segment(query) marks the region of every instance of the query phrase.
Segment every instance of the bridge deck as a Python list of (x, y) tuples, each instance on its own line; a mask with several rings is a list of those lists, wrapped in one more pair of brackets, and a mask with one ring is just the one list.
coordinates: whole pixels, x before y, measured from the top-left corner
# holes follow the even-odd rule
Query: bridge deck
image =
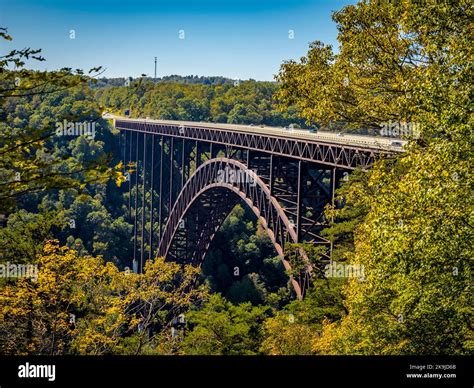
[[(316, 133), (312, 133), (308, 130), (302, 129), (288, 129), (277, 127), (253, 125), (226, 124), (220, 123), (184, 121), (130, 118), (110, 115), (103, 118), (109, 118), (118, 119), (124, 121), (129, 121), (167, 125), (202, 128), (250, 133), (265, 136), (271, 135), (281, 137), (295, 139), (321, 142), (359, 147), (377, 150), (382, 150), (394, 152), (401, 152), (407, 141), (399, 139), (376, 136), (349, 134), (342, 134), (342, 136), (336, 133), (320, 130)], [(393, 145), (393, 142), (399, 143), (403, 146)]]

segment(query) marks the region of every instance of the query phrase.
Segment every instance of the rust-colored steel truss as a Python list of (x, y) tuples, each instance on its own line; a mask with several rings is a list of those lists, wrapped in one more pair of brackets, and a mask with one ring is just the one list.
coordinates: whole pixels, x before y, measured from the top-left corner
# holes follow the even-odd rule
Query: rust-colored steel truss
[[(267, 232), (287, 270), (290, 266), (285, 258), (285, 244), (307, 242), (325, 246), (327, 254), (323, 254), (322, 261), (329, 260), (331, 242), (320, 236), (320, 231), (328, 224), (323, 215), (324, 205), (334, 202), (334, 192), (345, 172), (360, 166), (366, 169), (378, 157), (387, 156), (385, 152), (370, 149), (274, 136), (263, 137), (257, 134), (202, 127), (168, 125), (129, 120), (116, 120), (116, 128), (122, 130), (121, 150), (124, 163), (133, 166), (128, 181), (128, 215), (133, 226), (133, 267), (142, 272), (145, 259), (158, 255), (173, 260), (201, 265), (219, 228), (235, 205), (240, 202), (245, 203), (254, 213)], [(291, 279), (298, 297), (303, 297), (306, 285), (306, 275), (304, 281)]]
[(323, 141), (301, 139), (274, 135), (263, 136), (260, 134), (200, 126), (162, 124), (158, 123), (116, 119), (115, 124), (117, 128), (127, 130), (199, 141), (221, 145), (258, 151), (281, 156), (290, 157), (300, 160), (328, 165), (351, 170), (357, 167), (369, 167), (377, 157), (389, 155), (390, 152), (377, 149), (369, 149), (362, 146), (351, 146)]

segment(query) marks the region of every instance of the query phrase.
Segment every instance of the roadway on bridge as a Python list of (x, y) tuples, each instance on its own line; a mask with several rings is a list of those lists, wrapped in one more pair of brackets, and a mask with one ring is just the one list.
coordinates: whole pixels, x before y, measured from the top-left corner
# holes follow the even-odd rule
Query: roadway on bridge
[(394, 152), (398, 152), (403, 151), (403, 147), (408, 141), (395, 138), (391, 138), (379, 136), (358, 135), (350, 134), (339, 134), (320, 130), (315, 133), (302, 129), (287, 129), (279, 127), (275, 127), (255, 125), (245, 125), (202, 122), (184, 121), (164, 120), (131, 118), (108, 114), (104, 114), (103, 119), (110, 119), (153, 124), (154, 123), (163, 125), (184, 126), (184, 128), (195, 127), (249, 133), (265, 136), (271, 135), (283, 138), (289, 138), (327, 143), (376, 149), (379, 150), (388, 150)]

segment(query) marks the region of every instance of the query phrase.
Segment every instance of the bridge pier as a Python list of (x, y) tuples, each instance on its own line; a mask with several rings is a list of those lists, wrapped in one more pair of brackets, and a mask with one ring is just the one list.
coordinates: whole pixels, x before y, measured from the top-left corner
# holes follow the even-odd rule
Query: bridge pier
[(135, 170), (135, 182), (134, 187), (135, 195), (134, 202), (133, 221), (134, 225), (133, 250), (133, 268), (138, 268), (137, 253), (137, 239), (138, 229), (137, 231), (138, 226), (137, 222), (138, 216), (138, 185), (139, 167), (140, 169), (139, 162), (139, 132), (136, 132), (135, 153), (135, 161), (136, 165)]
[(150, 177), (150, 220), (149, 243), (149, 250), (148, 259), (153, 259), (153, 246), (154, 240), (153, 242), (154, 228), (154, 201), (155, 179), (155, 146), (156, 140), (155, 136), (151, 135), (151, 144)]

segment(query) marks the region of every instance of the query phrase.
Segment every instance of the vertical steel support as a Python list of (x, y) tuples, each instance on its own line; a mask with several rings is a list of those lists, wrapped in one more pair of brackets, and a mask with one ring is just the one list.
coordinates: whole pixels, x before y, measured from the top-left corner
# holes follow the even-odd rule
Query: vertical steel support
[(127, 139), (127, 135), (128, 131), (124, 131), (124, 135), (123, 152), (123, 156), (124, 172), (126, 171), (127, 162), (126, 159), (126, 153)]
[[(131, 220), (131, 193), (132, 177), (130, 173), (129, 175), (129, 190), (128, 195), (129, 193), (128, 204), (129, 220)], [(132, 163), (132, 157), (133, 139), (133, 134), (134, 133), (130, 132), (129, 152), (129, 164)]]
[[(333, 167), (331, 171), (331, 203), (333, 208), (335, 204), (335, 196), (336, 182), (336, 178), (337, 168)], [(331, 263), (332, 265), (333, 249), (333, 242), (331, 239), (330, 246), (330, 255), (329, 253)], [(332, 215), (331, 220), (331, 222), (334, 222), (334, 215)]]
[(186, 156), (185, 149), (186, 144), (185, 142), (185, 138), (183, 138), (182, 141), (182, 145), (181, 164), (181, 190), (184, 186), (185, 178), (185, 154)]
[(162, 222), (163, 200), (162, 202), (163, 194), (163, 164), (164, 158), (163, 160), (164, 152), (164, 138), (162, 134), (160, 141), (160, 168), (159, 189), (159, 215), (158, 219), (159, 229), (158, 238), (159, 236), (159, 240), (161, 243), (162, 229)]
[(195, 144), (195, 169), (196, 171), (199, 166), (201, 157), (199, 147), (199, 143), (196, 139)]
[(151, 160), (150, 164), (151, 168), (150, 173), (150, 219), (149, 242), (149, 260), (153, 259), (153, 242), (154, 220), (153, 221), (154, 214), (154, 186), (155, 164), (154, 158), (155, 144), (155, 136), (151, 134)]
[(142, 172), (143, 181), (142, 190), (142, 203), (141, 226), (141, 246), (140, 253), (141, 257), (140, 266), (140, 272), (143, 273), (144, 263), (144, 249), (145, 227), (145, 217), (146, 195), (146, 173), (147, 141), (147, 137), (146, 133), (143, 133), (143, 149)]
[(273, 182), (274, 168), (273, 164), (274, 162), (273, 158), (274, 158), (273, 154), (270, 154), (269, 169), (269, 185), (270, 195), (273, 196)]
[(169, 184), (170, 184), (169, 191), (169, 200), (168, 217), (171, 212), (173, 201), (173, 167), (174, 141), (174, 137), (171, 137), (170, 156), (170, 166), (169, 171), (170, 175)]
[(303, 171), (303, 165), (302, 160), (298, 161), (298, 167), (297, 190), (297, 205), (296, 203), (297, 209), (296, 224), (297, 243), (300, 243), (301, 235), (301, 228), (302, 220), (301, 216), (302, 210), (302, 202), (303, 180), (303, 175), (302, 177)]
[(135, 172), (135, 196), (134, 205), (135, 203), (134, 210), (134, 239), (133, 256), (133, 261), (135, 266), (137, 262), (137, 223), (138, 201), (138, 192), (139, 158), (139, 134), (137, 130), (136, 135), (136, 150), (135, 154), (136, 158), (135, 159), (136, 163)]
[[(331, 203), (334, 208), (335, 203), (335, 199), (336, 181), (336, 174), (337, 168), (335, 167), (333, 167), (331, 173)], [(334, 217), (332, 215), (332, 222), (334, 221)]]

